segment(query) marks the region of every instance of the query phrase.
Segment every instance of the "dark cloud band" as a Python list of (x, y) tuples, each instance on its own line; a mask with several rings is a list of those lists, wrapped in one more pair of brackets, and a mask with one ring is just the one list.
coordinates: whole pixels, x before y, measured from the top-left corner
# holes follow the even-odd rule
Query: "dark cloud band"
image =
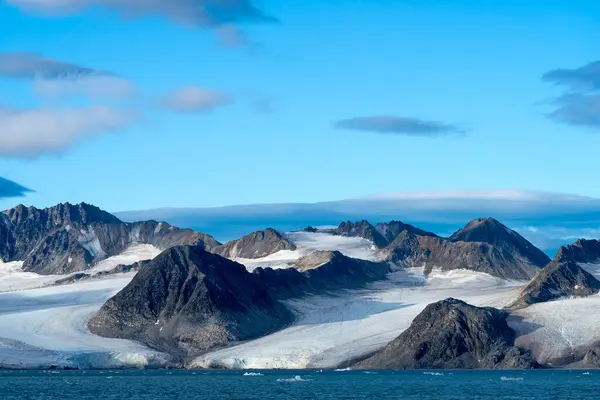
[(464, 129), (454, 125), (440, 122), (422, 120), (417, 118), (412, 118), (392, 116), (369, 116), (365, 117), (357, 117), (338, 121), (334, 123), (335, 127), (341, 129), (372, 132), (382, 134), (391, 134), (430, 137), (434, 137), (452, 135), (464, 133)]
[(0, 199), (5, 198), (17, 197), (21, 197), (33, 191), (17, 183), (7, 179), (0, 177)]

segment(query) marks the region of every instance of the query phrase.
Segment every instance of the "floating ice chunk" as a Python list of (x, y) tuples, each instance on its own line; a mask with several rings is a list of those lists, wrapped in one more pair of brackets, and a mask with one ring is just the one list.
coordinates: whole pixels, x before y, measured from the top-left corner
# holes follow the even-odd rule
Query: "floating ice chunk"
[(276, 380), (279, 382), (304, 382), (311, 381), (311, 379), (305, 379), (300, 376), (301, 375), (297, 375), (293, 378), (281, 378)]

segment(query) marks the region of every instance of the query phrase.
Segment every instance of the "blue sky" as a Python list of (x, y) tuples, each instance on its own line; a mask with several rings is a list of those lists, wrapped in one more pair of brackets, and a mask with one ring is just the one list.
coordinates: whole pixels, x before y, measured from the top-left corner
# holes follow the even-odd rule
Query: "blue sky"
[(19, 203), (47, 206), (64, 201), (93, 203), (112, 211), (168, 207), (198, 207), (253, 203), (310, 202), (343, 199), (378, 193), (428, 190), (518, 188), (600, 197), (600, 188), (591, 177), (600, 169), (600, 70), (598, 44), (600, 33), (600, 3), (586, 0), (422, 1), (412, 0), (334, 1), (296, 0), (157, 0), (152, 10), (122, 0), (0, 0), (0, 178), (0, 207), (7, 208)]

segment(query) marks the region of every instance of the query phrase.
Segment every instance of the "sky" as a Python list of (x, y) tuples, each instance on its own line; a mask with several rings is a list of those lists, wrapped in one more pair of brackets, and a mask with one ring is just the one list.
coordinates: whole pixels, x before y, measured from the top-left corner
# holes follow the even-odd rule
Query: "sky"
[(209, 207), (239, 204), (331, 201), (391, 192), (516, 189), (566, 193), (600, 198), (600, 187), (594, 178), (600, 168), (600, 2), (585, 0), (427, 0), (285, 0), (157, 0), (136, 3), (126, 0), (0, 0), (0, 208), (8, 208), (20, 203), (44, 207), (63, 202), (89, 202), (113, 212), (164, 207)]

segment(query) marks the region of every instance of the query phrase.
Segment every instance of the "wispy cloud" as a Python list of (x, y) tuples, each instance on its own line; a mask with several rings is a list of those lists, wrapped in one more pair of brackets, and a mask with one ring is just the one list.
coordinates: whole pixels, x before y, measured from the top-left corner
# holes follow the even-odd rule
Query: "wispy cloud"
[(40, 54), (28, 52), (11, 52), (9, 53), (0, 53), (0, 77), (23, 79), (70, 79), (93, 75), (98, 76), (106, 76), (111, 75), (107, 72), (85, 67), (70, 63), (41, 56)]
[(78, 95), (82, 94), (94, 98), (104, 98), (125, 99), (131, 97), (136, 91), (135, 85), (131, 82), (125, 79), (114, 76), (90, 76), (77, 79), (55, 80), (35, 80), (34, 90), (39, 94), (46, 96), (61, 96), (65, 95), (70, 96)]
[(554, 111), (550, 113), (550, 117), (559, 122), (571, 125), (587, 127), (600, 129), (600, 94), (567, 94), (558, 98), (555, 102), (558, 106)]
[(0, 199), (4, 198), (17, 197), (21, 197), (33, 191), (13, 181), (0, 177)]
[(589, 91), (600, 90), (600, 60), (575, 69), (556, 69), (548, 72), (541, 77), (544, 81), (567, 87), (574, 90), (581, 91)]
[(27, 12), (57, 16), (76, 13), (88, 7), (98, 6), (112, 9), (128, 17), (138, 17), (150, 15), (161, 15), (175, 22), (190, 25), (205, 27), (215, 27), (246, 22), (271, 22), (276, 20), (256, 7), (251, 0), (6, 0), (6, 2)]
[(0, 137), (0, 156), (4, 157), (25, 158), (33, 158), (45, 154), (53, 154), (61, 151), (80, 139), (114, 131), (129, 127), (140, 119), (140, 114), (129, 110), (117, 109), (104, 106), (89, 106), (91, 107), (50, 109), (0, 109), (0, 126), (2, 130)]
[(556, 84), (567, 88), (567, 92), (555, 99), (553, 103), (556, 108), (548, 114), (550, 118), (558, 122), (570, 125), (596, 129), (600, 129), (600, 60), (575, 69), (558, 69), (550, 71), (542, 76), (542, 80)]
[(10, 53), (0, 53), (0, 78), (30, 80), (35, 82), (35, 90), (40, 94), (47, 95), (82, 94), (92, 97), (124, 98), (130, 96), (135, 90), (133, 83), (110, 72), (98, 69), (90, 68), (63, 61), (45, 57), (37, 53), (25, 52), (12, 52)]
[(161, 103), (163, 107), (174, 112), (187, 113), (199, 113), (212, 111), (217, 108), (233, 103), (233, 99), (225, 93), (215, 90), (204, 89), (196, 86), (189, 86), (167, 94), (164, 98)]
[(465, 133), (464, 129), (455, 125), (440, 122), (423, 120), (416, 118), (392, 116), (368, 116), (366, 117), (357, 117), (348, 119), (340, 120), (334, 123), (335, 128), (377, 133), (428, 137), (433, 137), (453, 135)]

